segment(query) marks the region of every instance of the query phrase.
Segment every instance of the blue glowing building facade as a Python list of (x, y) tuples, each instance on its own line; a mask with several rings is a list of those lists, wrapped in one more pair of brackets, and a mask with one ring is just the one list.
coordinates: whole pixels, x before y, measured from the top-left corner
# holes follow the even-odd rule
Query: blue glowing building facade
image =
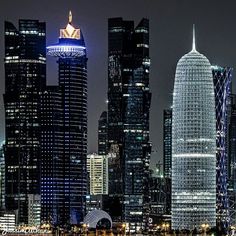
[(227, 192), (228, 190), (227, 182), (228, 176), (227, 172), (228, 152), (227, 144), (228, 130), (228, 112), (230, 103), (230, 99), (232, 74), (232, 68), (227, 67), (223, 68), (218, 66), (212, 66), (213, 79), (214, 85), (215, 96), (216, 114), (216, 172), (216, 194), (217, 200), (216, 205), (217, 221), (217, 225), (222, 229), (227, 229), (229, 225), (229, 205)]
[(228, 175), (229, 185), (228, 190), (229, 204), (229, 208), (230, 224), (235, 226), (236, 222), (236, 207), (235, 209), (236, 201), (236, 96), (235, 94), (231, 94), (231, 100), (229, 113), (228, 136)]
[(81, 30), (75, 28), (72, 24), (72, 15), (70, 12), (69, 21), (65, 29), (60, 30), (59, 44), (47, 46), (47, 54), (57, 58), (59, 69), (59, 86), (49, 86), (44, 93), (42, 97), (42, 109), (48, 107), (47, 111), (43, 112), (42, 129), (42, 186), (41, 184), (42, 213), (41, 217), (43, 221), (50, 221), (55, 225), (67, 225), (80, 223), (83, 219), (85, 213), (85, 209), (87, 185), (86, 165), (87, 145), (87, 61), (85, 43)]

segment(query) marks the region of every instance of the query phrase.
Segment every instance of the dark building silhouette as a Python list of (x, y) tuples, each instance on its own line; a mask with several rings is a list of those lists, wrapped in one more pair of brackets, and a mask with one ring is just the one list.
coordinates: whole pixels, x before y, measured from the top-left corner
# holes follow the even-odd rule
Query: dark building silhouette
[(108, 152), (108, 132), (107, 134), (108, 130), (107, 111), (103, 111), (99, 119), (98, 124), (98, 155), (106, 155)]
[(166, 178), (170, 178), (171, 176), (171, 167), (172, 157), (171, 159), (172, 153), (172, 109), (166, 109), (165, 111), (164, 109), (163, 122), (163, 151), (164, 159), (163, 157), (164, 163), (164, 177)]
[(109, 159), (110, 163), (109, 170), (109, 193), (116, 202), (118, 198), (122, 207), (122, 214), (120, 219), (124, 222), (129, 222), (129, 229), (131, 233), (140, 229), (145, 229), (147, 225), (149, 208), (148, 203), (149, 199), (148, 186), (149, 165), (151, 146), (149, 139), (149, 113), (151, 98), (151, 94), (149, 90), (149, 69), (150, 65), (149, 50), (149, 21), (143, 18), (140, 23), (134, 28), (134, 21), (125, 21), (121, 18), (111, 18), (108, 22), (108, 121), (108, 140), (111, 153), (115, 151), (114, 157)]
[(152, 174), (154, 173), (150, 173), (149, 181), (150, 195), (150, 214), (149, 216), (151, 219), (150, 227), (152, 227), (156, 224), (160, 224), (169, 217), (170, 217), (171, 207), (171, 179), (169, 178), (163, 178), (163, 176), (158, 175), (156, 176)]
[(212, 67), (214, 87), (215, 93), (216, 115), (216, 161), (217, 159), (216, 168), (216, 188), (217, 200), (216, 205), (217, 221), (217, 225), (223, 229), (227, 229), (229, 224), (229, 205), (227, 191), (227, 172), (228, 150), (227, 146), (228, 126), (228, 111), (230, 103), (231, 84), (232, 76), (232, 68), (226, 67), (225, 68), (217, 66)]
[(5, 202), (7, 210), (17, 210), (17, 223), (28, 223), (28, 194), (40, 194), (40, 95), (45, 88), (46, 80), (46, 56), (45, 33), (45, 24), (36, 20), (19, 20), (19, 30), (10, 22), (5, 22), (5, 92), (4, 96), (5, 114), (5, 139), (6, 143), (5, 148), (6, 181)]
[(42, 208), (42, 220), (49, 220), (55, 225), (62, 225), (79, 224), (83, 219), (85, 213), (85, 209), (87, 186), (86, 159), (87, 153), (87, 64), (86, 49), (84, 39), (81, 30), (75, 28), (72, 24), (72, 15), (70, 12), (69, 21), (65, 29), (60, 30), (59, 44), (47, 46), (47, 54), (57, 58), (59, 76), (59, 82), (58, 86), (47, 88), (42, 97), (42, 108), (48, 110), (44, 114), (44, 125), (42, 125), (42, 149), (44, 153), (42, 157), (44, 164), (42, 170), (42, 186), (41, 190)]

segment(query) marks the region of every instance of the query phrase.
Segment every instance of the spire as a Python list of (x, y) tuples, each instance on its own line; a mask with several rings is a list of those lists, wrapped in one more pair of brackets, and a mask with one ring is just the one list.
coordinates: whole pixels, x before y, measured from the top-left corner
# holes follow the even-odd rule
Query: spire
[(67, 28), (61, 29), (60, 30), (60, 38), (66, 38), (81, 39), (81, 35), (79, 27), (78, 29), (73, 26), (72, 23), (72, 13), (73, 12), (69, 11), (69, 15), (68, 19), (69, 21), (66, 27)]
[(195, 24), (193, 24), (193, 36), (192, 47), (192, 51), (196, 51), (196, 47), (195, 38)]
[(72, 21), (72, 13), (73, 12), (69, 11), (69, 22), (71, 25)]

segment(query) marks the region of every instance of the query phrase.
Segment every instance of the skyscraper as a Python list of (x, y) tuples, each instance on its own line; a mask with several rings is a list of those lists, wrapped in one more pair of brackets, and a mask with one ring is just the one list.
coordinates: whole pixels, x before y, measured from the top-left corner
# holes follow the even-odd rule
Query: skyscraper
[(63, 167), (64, 163), (63, 144), (64, 144), (63, 119), (63, 100), (61, 90), (59, 86), (47, 86), (46, 90), (42, 93), (41, 98), (41, 222), (49, 222), (54, 224), (58, 224), (61, 220), (60, 209), (60, 202), (64, 199), (60, 197), (64, 195), (64, 171)]
[(212, 76), (211, 66), (207, 58), (195, 50), (195, 36), (194, 34), (192, 50), (181, 58), (178, 62), (176, 70), (173, 99), (172, 137), (172, 229), (187, 229), (191, 230), (195, 228), (199, 229), (202, 224), (208, 224), (210, 228), (216, 225), (216, 151), (215, 103), (214, 92), (214, 88)]
[(228, 191), (227, 170), (228, 151), (227, 147), (228, 127), (228, 113), (230, 102), (231, 85), (232, 73), (232, 68), (228, 67), (224, 68), (217, 66), (213, 66), (212, 68), (214, 87), (215, 95), (216, 117), (216, 179), (216, 194), (217, 200), (216, 204), (217, 224), (222, 229), (227, 229), (229, 225), (229, 205), (227, 191)]
[[(45, 117), (45, 124), (51, 120), (51, 131), (47, 133), (47, 127), (44, 127), (44, 132), (42, 138), (45, 165), (42, 170), (42, 179), (41, 200), (42, 208), (49, 206), (49, 211), (45, 217), (45, 210), (41, 209), (44, 212), (42, 216), (47, 218), (41, 220), (50, 220), (56, 225), (62, 225), (79, 224), (83, 219), (85, 213), (85, 209), (87, 185), (86, 158), (87, 158), (87, 62), (85, 42), (81, 30), (74, 27), (72, 23), (72, 15), (70, 11), (69, 17), (69, 21), (65, 29), (60, 29), (60, 34), (59, 43), (47, 47), (47, 54), (57, 58), (59, 69), (59, 83), (58, 88), (49, 88), (44, 94), (44, 103), (53, 103), (54, 107), (50, 104), (47, 104), (51, 110)], [(50, 204), (54, 206), (50, 210)]]
[(228, 173), (229, 185), (228, 189), (229, 199), (229, 206), (230, 224), (235, 226), (236, 222), (236, 211), (235, 207), (236, 201), (236, 95), (232, 93), (231, 98), (231, 100), (229, 118), (229, 122), (228, 129), (229, 133), (228, 138)]
[(40, 195), (33, 195), (29, 194), (28, 201), (28, 216), (29, 220), (28, 221), (30, 226), (35, 226), (40, 227), (41, 223), (41, 202)]
[(95, 153), (93, 154), (91, 154), (87, 155), (87, 170), (89, 174), (90, 186), (90, 195), (107, 194), (108, 194), (108, 159), (107, 155), (98, 155)]
[(5, 209), (5, 158), (4, 154), (5, 142), (2, 142), (0, 148), (0, 210)]
[(170, 178), (171, 176), (171, 167), (172, 157), (171, 159), (172, 153), (172, 109), (165, 109), (164, 112), (163, 121), (164, 119), (163, 126), (163, 149), (164, 159), (163, 157), (164, 163), (164, 177), (166, 178)]
[(6, 206), (7, 210), (17, 210), (17, 223), (28, 223), (28, 194), (40, 194), (40, 93), (44, 90), (46, 83), (46, 56), (45, 33), (45, 24), (36, 20), (19, 20), (19, 30), (10, 22), (5, 22), (5, 92), (4, 96), (5, 114), (5, 150), (6, 180), (5, 184), (6, 190)]
[(108, 151), (108, 129), (107, 112), (105, 111), (103, 111), (99, 119), (98, 124), (98, 154), (101, 155), (107, 155)]
[(151, 95), (149, 88), (149, 69), (150, 65), (149, 50), (149, 21), (146, 19), (142, 19), (138, 26), (134, 28), (134, 21), (125, 21), (121, 18), (113, 18), (108, 20), (108, 28), (109, 32), (108, 37), (108, 57), (108, 72), (108, 136), (109, 146), (117, 151), (117, 160), (112, 163), (112, 175), (109, 176), (109, 194), (120, 197), (122, 204), (122, 221), (129, 223), (129, 228), (130, 232), (134, 232), (143, 229), (147, 226), (148, 216), (148, 204), (149, 199), (148, 190), (149, 165), (151, 146), (149, 139), (149, 114)]

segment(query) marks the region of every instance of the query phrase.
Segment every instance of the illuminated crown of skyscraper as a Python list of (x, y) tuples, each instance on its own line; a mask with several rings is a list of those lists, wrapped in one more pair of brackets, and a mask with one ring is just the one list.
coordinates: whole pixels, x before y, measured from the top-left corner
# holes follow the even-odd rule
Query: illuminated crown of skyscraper
[(80, 39), (81, 37), (80, 29), (75, 28), (72, 24), (72, 13), (70, 10), (69, 15), (68, 23), (65, 29), (60, 29), (60, 38), (65, 38)]

